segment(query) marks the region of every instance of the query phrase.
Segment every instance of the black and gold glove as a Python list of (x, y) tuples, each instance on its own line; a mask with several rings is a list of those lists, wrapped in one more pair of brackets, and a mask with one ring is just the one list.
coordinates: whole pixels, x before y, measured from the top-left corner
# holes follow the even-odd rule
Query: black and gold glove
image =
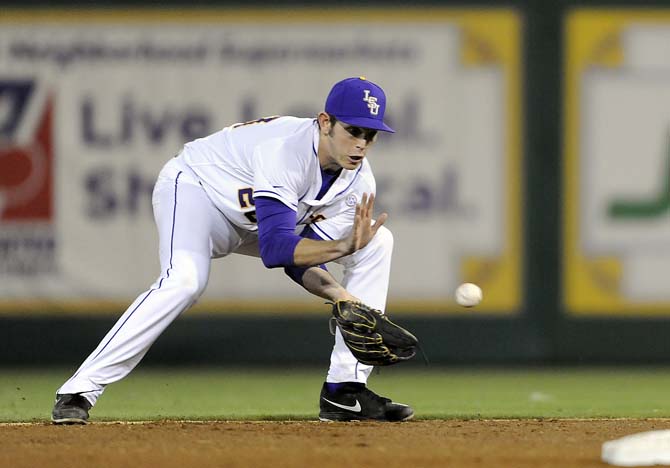
[(335, 321), (340, 330), (346, 345), (359, 362), (369, 365), (378, 366), (385, 366), (408, 360), (415, 356), (418, 343), (418, 339), (410, 332), (389, 320), (383, 313), (360, 302), (342, 300), (333, 303), (332, 313)]

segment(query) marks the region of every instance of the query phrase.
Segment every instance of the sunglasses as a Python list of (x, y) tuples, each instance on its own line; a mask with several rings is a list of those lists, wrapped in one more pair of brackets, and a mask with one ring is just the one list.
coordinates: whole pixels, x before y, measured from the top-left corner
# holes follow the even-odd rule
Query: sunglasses
[(374, 139), (378, 132), (377, 130), (362, 127), (354, 126), (350, 126), (338, 121), (343, 128), (351, 135), (356, 138), (361, 138), (368, 142), (372, 141)]

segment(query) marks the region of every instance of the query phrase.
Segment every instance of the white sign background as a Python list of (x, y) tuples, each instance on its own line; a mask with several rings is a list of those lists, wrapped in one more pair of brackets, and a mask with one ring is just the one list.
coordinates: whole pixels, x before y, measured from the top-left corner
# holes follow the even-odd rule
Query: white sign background
[[(0, 78), (34, 79), (37, 89), (16, 137), (20, 143), (32, 136), (30, 116), (38, 115), (48, 95), (54, 98), (55, 208), (57, 272), (27, 276), (3, 273), (0, 279), (0, 296), (5, 300), (37, 299), (60, 300), (129, 300), (148, 287), (158, 274), (157, 243), (148, 191), (162, 165), (198, 132), (208, 133), (235, 122), (273, 114), (312, 116), (321, 110), (327, 92), (336, 80), (361, 74), (383, 86), (388, 96), (388, 119), (398, 132), (381, 138), (369, 157), (378, 182), (380, 206), (391, 214), (388, 223), (396, 241), (389, 299), (445, 300), (460, 281), (461, 258), (472, 255), (496, 256), (501, 253), (505, 219), (504, 152), (504, 89), (501, 71), (496, 67), (463, 68), (459, 56), (461, 33), (454, 24), (345, 24), (341, 23), (160, 25), (136, 23), (121, 24), (27, 24), (0, 27)], [(214, 261), (208, 289), (202, 300), (249, 302), (308, 296), (279, 270), (266, 270), (258, 260), (236, 255)]]
[(670, 212), (666, 211), (640, 216), (608, 216), (608, 208), (617, 203), (651, 206), (665, 196), (670, 179), (668, 172), (670, 161), (670, 62), (667, 51), (670, 46), (670, 27), (629, 27), (623, 35), (623, 46), (627, 62), (615, 70), (594, 70), (585, 74), (582, 82), (584, 115), (582, 153), (589, 156), (582, 159), (583, 176), (581, 221), (584, 251), (590, 255), (614, 255), (621, 259), (622, 265), (621, 291), (626, 299), (640, 303), (670, 300), (666, 279), (670, 276)]

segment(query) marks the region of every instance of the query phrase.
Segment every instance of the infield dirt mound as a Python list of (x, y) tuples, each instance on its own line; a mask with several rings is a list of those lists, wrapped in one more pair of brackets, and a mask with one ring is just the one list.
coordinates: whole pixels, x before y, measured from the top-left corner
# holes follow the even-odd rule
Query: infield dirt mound
[(274, 422), (190, 422), (168, 421), (140, 423), (92, 423), (86, 426), (56, 426), (46, 423), (0, 425), (0, 438), (3, 448), (0, 452), (0, 467), (25, 468), (67, 467), (72, 468), (129, 467), (176, 467), (326, 467), (363, 466), (367, 468), (384, 467), (529, 467), (584, 468), (608, 466), (599, 460), (603, 441), (633, 433), (651, 430), (670, 429), (670, 419), (603, 420), (553, 420), (429, 420), (400, 423), (323, 423), (308, 421)]

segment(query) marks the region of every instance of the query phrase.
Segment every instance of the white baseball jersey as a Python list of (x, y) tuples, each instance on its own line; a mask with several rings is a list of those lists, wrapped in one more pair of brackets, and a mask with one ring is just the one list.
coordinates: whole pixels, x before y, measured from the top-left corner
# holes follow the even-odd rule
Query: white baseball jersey
[(211, 135), (186, 144), (180, 156), (196, 175), (204, 189), (215, 205), (227, 219), (239, 227), (251, 231), (257, 230), (254, 207), (253, 196), (263, 196), (277, 199), (297, 212), (296, 234), (307, 224), (311, 224), (314, 231), (325, 240), (343, 238), (351, 228), (356, 204), (360, 202), (362, 193), (375, 193), (376, 188), (374, 178), (367, 158), (356, 170), (344, 170), (320, 200), (315, 199), (322, 186), (321, 170), (317, 154), (319, 139), (319, 127), (315, 119), (288, 117), (270, 117), (245, 123), (233, 125)]

